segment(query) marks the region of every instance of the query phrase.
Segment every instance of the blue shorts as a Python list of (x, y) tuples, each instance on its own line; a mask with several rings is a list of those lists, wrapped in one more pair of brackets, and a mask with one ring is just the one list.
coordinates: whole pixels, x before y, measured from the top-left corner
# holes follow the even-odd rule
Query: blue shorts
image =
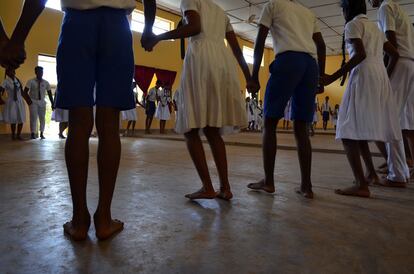
[(154, 101), (148, 101), (146, 107), (146, 115), (149, 116), (154, 116), (154, 115), (156, 111), (156, 105)]
[(265, 118), (281, 119), (284, 115), (284, 111), (288, 101), (292, 96), (291, 120), (297, 121), (312, 122), (315, 105), (315, 100), (318, 84), (318, 66), (316, 60), (310, 55), (306, 53), (289, 51), (279, 54), (269, 68), (271, 75), (267, 84), (264, 101), (264, 114)]
[[(135, 109), (134, 95), (131, 87), (134, 71), (134, 61), (132, 45), (132, 35), (125, 10), (104, 7), (90, 10), (79, 10), (69, 9), (65, 10), (57, 52), (57, 71), (58, 81), (56, 107), (64, 109), (70, 109), (80, 107), (91, 107), (95, 105), (99, 107), (110, 107), (122, 110)], [(94, 99), (94, 89), (96, 85), (96, 99)]]

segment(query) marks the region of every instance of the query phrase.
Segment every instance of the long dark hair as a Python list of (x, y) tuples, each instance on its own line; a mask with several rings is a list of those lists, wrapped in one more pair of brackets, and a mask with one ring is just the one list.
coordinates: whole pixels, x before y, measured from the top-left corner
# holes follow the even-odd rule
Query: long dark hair
[[(341, 0), (341, 7), (342, 7), (346, 23), (350, 22), (352, 20), (357, 16), (360, 14), (366, 14), (367, 12), (366, 4), (365, 0)], [(342, 38), (342, 56), (343, 58), (341, 66), (342, 67), (345, 65), (346, 61), (346, 50), (345, 33), (343, 33)], [(340, 85), (343, 86), (346, 80), (348, 74), (344, 74), (342, 78), (341, 83)]]

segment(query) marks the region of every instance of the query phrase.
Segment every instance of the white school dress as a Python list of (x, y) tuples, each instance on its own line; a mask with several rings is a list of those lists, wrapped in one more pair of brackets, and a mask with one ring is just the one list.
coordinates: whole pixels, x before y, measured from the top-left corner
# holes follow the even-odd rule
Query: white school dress
[(59, 122), (59, 123), (64, 122), (68, 122), (69, 120), (69, 110), (65, 109), (55, 108), (52, 113), (51, 118), (52, 121)]
[(255, 108), (255, 104), (253, 99), (252, 99), (248, 102), (247, 107), (247, 112), (248, 122), (254, 122), (256, 121)]
[(169, 90), (165, 89), (163, 89), (159, 91), (158, 94), (160, 100), (158, 103), (157, 110), (156, 108), (155, 118), (159, 119), (160, 120), (170, 120), (170, 115), (171, 115), (169, 107), (169, 105), (171, 102), (171, 98)]
[(177, 132), (184, 133), (196, 128), (214, 127), (221, 128), (221, 134), (233, 132), (234, 128), (243, 128), (247, 126), (247, 116), (239, 82), (238, 71), (235, 60), (230, 49), (225, 46), (224, 41), (226, 32), (233, 31), (230, 22), (223, 9), (210, 0), (181, 0), (181, 11), (195, 10), (199, 13), (201, 21), (201, 33), (190, 38), (184, 62), (180, 88), (183, 94), (183, 102), (182, 107), (183, 115), (178, 115), (179, 119), (177, 123)]
[(342, 139), (381, 141), (388, 142), (402, 140), (401, 130), (398, 116), (394, 99), (392, 95), (392, 88), (383, 61), (383, 46), (386, 40), (384, 35), (378, 28), (376, 24), (368, 20), (366, 15), (360, 14), (345, 25), (345, 36), (347, 49), (351, 57), (355, 54), (354, 50), (349, 40), (358, 38), (362, 39), (367, 57), (357, 66), (351, 71), (349, 81), (340, 107), (338, 118), (336, 139)]
[[(16, 78), (12, 80), (11, 78), (7, 77), (1, 85), (5, 90), (7, 94), (7, 99), (5, 100), (5, 104), (3, 108), (3, 119), (5, 123), (14, 124), (25, 123), (26, 119), (26, 110), (24, 101), (22, 95), (22, 88), (20, 83)], [(17, 100), (14, 99), (16, 93)]]
[(339, 111), (338, 110), (334, 110), (332, 116), (332, 124), (333, 126), (337, 126), (338, 116)]
[(136, 108), (128, 110), (122, 111), (121, 112), (121, 119), (124, 121), (137, 121), (137, 115)]

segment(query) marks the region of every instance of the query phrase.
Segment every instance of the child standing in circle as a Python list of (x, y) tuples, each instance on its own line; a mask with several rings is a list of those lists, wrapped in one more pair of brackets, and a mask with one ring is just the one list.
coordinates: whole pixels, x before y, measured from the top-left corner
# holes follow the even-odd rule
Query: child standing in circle
[[(182, 104), (183, 109), (179, 108), (179, 119), (177, 128), (185, 135), (188, 149), (203, 184), (202, 188), (194, 193), (185, 196), (190, 199), (211, 199), (216, 197), (222, 199), (229, 200), (233, 197), (228, 179), (227, 163), (225, 145), (221, 135), (226, 128), (245, 127), (247, 123), (247, 119), (243, 100), (240, 90), (239, 79), (236, 65), (230, 51), (224, 44), (224, 39), (226, 38), (248, 82), (250, 78), (250, 73), (229, 20), (223, 9), (211, 0), (181, 0), (181, 9), (186, 23), (180, 28), (148, 39), (144, 46), (147, 50), (153, 48), (159, 41), (186, 37), (190, 37), (184, 63), (180, 88), (184, 102)], [(202, 129), (210, 145), (218, 171), (220, 182), (220, 191), (215, 192), (211, 181), (203, 146), (198, 132)]]
[[(398, 122), (399, 118), (395, 110), (395, 103), (389, 78), (398, 60), (398, 53), (391, 43), (386, 40), (384, 34), (380, 31), (375, 23), (370, 21), (366, 15), (366, 5), (365, 0), (342, 0), (341, 4), (346, 23), (345, 28), (345, 37), (346, 46), (351, 58), (344, 66), (332, 75), (324, 76), (325, 85), (330, 84), (351, 70), (349, 81), (340, 108), (338, 118), (336, 138), (341, 139), (355, 178), (355, 184), (348, 188), (335, 190), (336, 194), (366, 197), (370, 197), (369, 184), (378, 182), (379, 180), (372, 162), (371, 154), (369, 150), (368, 141), (377, 141), (390, 142), (402, 139), (401, 129)], [(391, 59), (386, 70), (383, 61), (383, 49)], [(368, 173), (365, 177), (360, 158), (362, 155)]]

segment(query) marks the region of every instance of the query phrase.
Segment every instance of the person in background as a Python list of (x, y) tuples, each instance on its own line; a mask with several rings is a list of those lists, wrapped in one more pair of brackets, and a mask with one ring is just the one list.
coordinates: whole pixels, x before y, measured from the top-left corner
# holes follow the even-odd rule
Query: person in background
[(152, 123), (156, 110), (156, 103), (158, 94), (160, 89), (162, 88), (163, 84), (160, 80), (157, 80), (156, 85), (155, 87), (151, 88), (148, 92), (147, 96), (145, 98), (146, 112), (146, 116), (145, 133), (147, 134), (151, 134), (151, 127)]
[[(43, 79), (43, 67), (36, 66), (34, 72), (35, 70), (36, 77), (28, 81), (25, 87), (24, 92), (26, 95), (27, 93), (31, 100), (30, 109), (30, 121), (31, 139), (36, 139), (40, 129), (40, 138), (45, 140), (44, 133), (45, 125), (46, 107), (46, 103), (45, 96), (47, 92), (51, 105), (54, 110), (54, 101), (49, 82)], [(38, 122), (39, 121), (40, 126), (38, 129)]]
[(332, 120), (332, 124), (336, 132), (337, 126), (338, 117), (339, 111), (339, 106), (340, 105), (336, 104), (333, 111), (331, 112)]
[[(69, 116), (69, 111), (65, 109), (56, 108), (56, 106), (53, 111), (52, 113), (51, 120), (59, 123), (59, 135), (58, 133), (59, 139), (66, 139), (66, 138), (63, 133), (68, 128)], [(55, 94), (55, 98), (54, 105), (55, 107), (56, 102), (56, 95), (58, 91), (56, 90)]]
[(323, 121), (323, 130), (327, 131), (327, 127), (330, 117), (330, 115), (332, 111), (330, 106), (329, 101), (330, 98), (327, 96), (325, 97), (325, 101), (322, 105), (321, 108), (320, 108)]
[(164, 88), (158, 91), (157, 99), (158, 103), (156, 111), (155, 116), (159, 121), (160, 119), (160, 134), (165, 134), (165, 130), (166, 122), (171, 119), (170, 118), (171, 114), (170, 110), (171, 104), (171, 89), (167, 83)]
[[(24, 124), (26, 120), (26, 110), (24, 102), (24, 96), (21, 81), (16, 77), (14, 69), (6, 69), (6, 77), (0, 86), (0, 98), (0, 102), (5, 104), (3, 112), (3, 119), (5, 123), (10, 124), (11, 128), (11, 136), (12, 140), (24, 140), (21, 136), (22, 129)], [(7, 98), (4, 103), (1, 97), (5, 93), (7, 94)]]

